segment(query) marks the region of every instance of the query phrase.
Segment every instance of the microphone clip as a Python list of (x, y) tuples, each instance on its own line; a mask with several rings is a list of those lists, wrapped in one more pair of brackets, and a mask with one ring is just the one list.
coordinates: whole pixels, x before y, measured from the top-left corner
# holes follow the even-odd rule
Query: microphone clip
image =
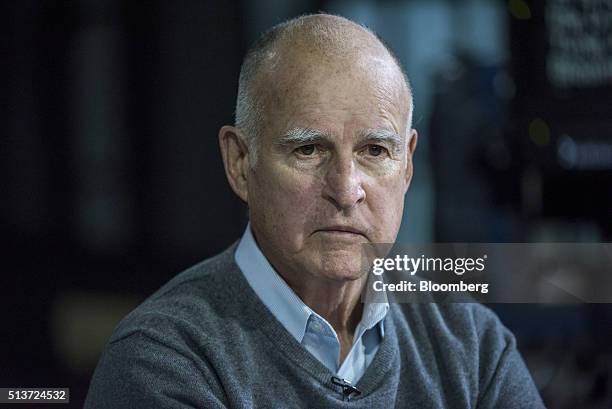
[(357, 388), (348, 380), (336, 377), (332, 377), (331, 382), (335, 385), (342, 387), (342, 392), (344, 396), (348, 401), (353, 393), (356, 397), (361, 394), (361, 391)]

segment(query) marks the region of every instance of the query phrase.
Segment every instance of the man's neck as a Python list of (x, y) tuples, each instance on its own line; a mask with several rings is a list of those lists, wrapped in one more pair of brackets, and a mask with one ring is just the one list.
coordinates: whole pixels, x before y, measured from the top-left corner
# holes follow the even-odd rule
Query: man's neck
[(363, 306), (360, 300), (361, 294), (367, 279), (367, 274), (355, 280), (339, 280), (327, 279), (319, 277), (305, 276), (302, 271), (295, 270), (293, 266), (275, 262), (269, 257), (275, 253), (269, 249), (266, 253), (266, 246), (259, 242), (253, 230), (253, 236), (255, 241), (264, 255), (268, 253), (267, 259), (276, 271), (303, 302), (307, 306), (326, 320), (335, 330), (341, 345), (341, 363), (350, 350), (356, 328), (362, 317)]
[(306, 305), (329, 322), (337, 334), (341, 347), (341, 363), (351, 349), (355, 330), (362, 318), (363, 304), (359, 302), (365, 279), (343, 282), (328, 281), (322, 282), (305, 282), (295, 281), (288, 277), (283, 277), (288, 284)]

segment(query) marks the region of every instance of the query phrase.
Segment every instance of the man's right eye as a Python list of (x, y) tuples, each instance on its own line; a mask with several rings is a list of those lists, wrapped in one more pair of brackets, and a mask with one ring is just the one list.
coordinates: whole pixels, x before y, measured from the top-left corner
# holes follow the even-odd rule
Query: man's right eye
[(297, 148), (296, 151), (300, 154), (305, 156), (309, 156), (313, 155), (316, 149), (315, 145), (314, 144), (310, 144), (308, 145), (304, 145)]

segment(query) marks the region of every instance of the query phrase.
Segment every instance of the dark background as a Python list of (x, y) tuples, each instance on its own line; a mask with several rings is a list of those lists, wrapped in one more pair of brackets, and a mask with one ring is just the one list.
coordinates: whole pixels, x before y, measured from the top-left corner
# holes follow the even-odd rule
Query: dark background
[[(268, 26), (295, 15), (323, 10), (340, 14), (371, 26), (392, 46), (408, 70), (415, 91), (415, 125), (420, 136), (413, 183), (408, 194), (404, 220), (398, 241), (536, 242), (541, 241), (610, 242), (612, 229), (612, 7), (605, 1), (339, 1), (147, 1), (0, 1), (0, 99), (0, 237), (1, 259), (0, 387), (71, 387), (73, 407), (81, 407), (98, 355), (118, 319), (179, 271), (219, 251), (238, 239), (246, 223), (246, 208), (233, 196), (226, 182), (216, 140), (220, 125), (232, 123), (240, 62), (249, 44)], [(494, 305), (494, 309), (517, 336), (522, 353), (549, 408), (612, 408), (612, 309), (607, 305)]]

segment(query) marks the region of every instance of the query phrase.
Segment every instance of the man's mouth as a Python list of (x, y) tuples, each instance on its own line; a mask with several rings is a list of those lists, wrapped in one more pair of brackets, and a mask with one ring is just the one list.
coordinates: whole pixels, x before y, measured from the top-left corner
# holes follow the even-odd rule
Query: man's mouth
[(318, 232), (326, 234), (334, 235), (338, 237), (344, 237), (349, 238), (359, 236), (362, 238), (367, 238), (363, 231), (354, 227), (350, 226), (342, 225), (333, 225), (331, 226), (327, 226), (323, 228), (315, 230), (315, 233)]

